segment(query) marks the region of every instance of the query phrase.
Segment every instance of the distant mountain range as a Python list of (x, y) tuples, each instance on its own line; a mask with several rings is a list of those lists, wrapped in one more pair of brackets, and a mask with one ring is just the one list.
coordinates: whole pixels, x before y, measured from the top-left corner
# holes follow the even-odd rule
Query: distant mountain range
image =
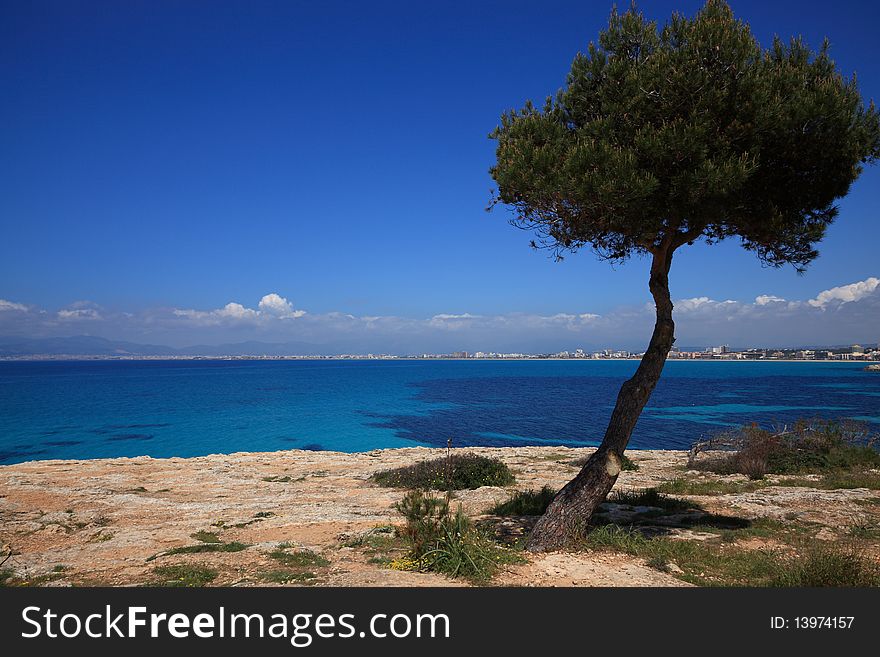
[(330, 353), (327, 346), (299, 342), (277, 343), (268, 343), (256, 341), (223, 344), (214, 346), (202, 345), (180, 348), (175, 348), (162, 345), (141, 344), (124, 341), (111, 340), (94, 336), (74, 336), (59, 338), (26, 338), (22, 337), (0, 338), (0, 356), (67, 355), (122, 357), (133, 356), (237, 356), (259, 355), (282, 356), (323, 355)]

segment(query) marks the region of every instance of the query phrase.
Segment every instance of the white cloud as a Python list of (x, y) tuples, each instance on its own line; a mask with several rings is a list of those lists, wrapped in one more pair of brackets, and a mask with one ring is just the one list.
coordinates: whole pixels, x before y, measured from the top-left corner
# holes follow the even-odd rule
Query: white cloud
[(857, 301), (874, 292), (880, 284), (880, 279), (870, 276), (867, 280), (832, 288), (821, 292), (813, 299), (807, 301), (812, 306), (822, 308), (833, 302), (847, 303)]
[(209, 311), (202, 311), (191, 309), (177, 309), (173, 310), (173, 314), (177, 317), (185, 318), (201, 324), (217, 324), (226, 321), (230, 321), (234, 322), (238, 321), (257, 320), (261, 314), (258, 311), (244, 307), (242, 304), (231, 302), (221, 308)]
[(306, 313), (302, 310), (296, 310), (287, 299), (274, 292), (263, 296), (260, 301), (257, 309), (248, 308), (241, 304), (236, 302), (227, 303), (224, 307), (209, 311), (203, 311), (191, 309), (173, 309), (173, 316), (184, 318), (203, 324), (218, 324), (229, 321), (234, 322), (253, 322), (268, 321), (274, 319), (289, 319), (303, 317)]
[[(133, 312), (111, 311), (89, 302), (77, 302), (55, 311), (0, 299), (0, 335), (68, 336), (88, 326), (88, 333), (138, 342), (184, 346), (200, 343), (213, 344), (251, 339), (278, 342), (296, 341), (313, 345), (328, 345), (327, 351), (409, 353), (457, 351), (551, 351), (563, 349), (613, 347), (639, 349), (646, 345), (655, 319), (653, 303), (613, 308), (601, 315), (573, 310), (552, 314), (513, 312), (501, 314), (439, 313), (421, 318), (389, 315), (354, 315), (342, 312), (308, 314), (276, 292), (262, 296), (253, 308), (234, 301), (212, 310), (155, 308)], [(700, 348), (717, 343), (735, 346), (794, 346), (812, 344), (872, 343), (879, 337), (873, 329), (880, 324), (880, 278), (873, 278), (819, 292), (813, 299), (787, 300), (772, 294), (762, 294), (749, 301), (713, 300), (709, 295), (675, 300), (677, 344), (683, 348)]]
[(457, 330), (473, 326), (479, 320), (483, 320), (482, 316), (470, 314), (471, 313), (455, 314), (442, 313), (433, 316), (426, 322), (430, 326), (444, 329)]
[(707, 296), (678, 300), (674, 302), (675, 309), (682, 311), (691, 311), (706, 305), (716, 303)]
[(477, 315), (473, 315), (469, 313), (462, 314), (438, 314), (433, 316), (432, 320), (446, 321), (451, 320), (463, 320), (476, 319), (481, 317)]
[(761, 295), (755, 298), (755, 304), (759, 306), (765, 306), (769, 304), (774, 303), (785, 302), (785, 299), (774, 295)]
[(598, 314), (588, 313), (573, 314), (567, 313), (559, 313), (549, 316), (536, 316), (522, 315), (528, 318), (532, 322), (538, 324), (563, 324), (571, 326), (575, 325), (579, 326), (593, 321), (600, 318)]
[(306, 311), (294, 309), (291, 303), (285, 298), (275, 293), (271, 293), (262, 297), (258, 305), (259, 311), (260, 312), (275, 316), (281, 318), (296, 318), (304, 316)]
[(73, 309), (63, 309), (58, 311), (57, 315), (59, 319), (67, 321), (88, 320), (96, 320), (101, 319), (101, 315), (93, 308), (75, 308)]
[(219, 317), (226, 317), (237, 320), (248, 319), (253, 319), (259, 316), (259, 312), (253, 309), (245, 308), (242, 304), (231, 302), (221, 309), (214, 311)]
[(28, 310), (27, 306), (17, 303), (2, 299), (0, 299), (0, 312), (9, 311), (27, 312)]

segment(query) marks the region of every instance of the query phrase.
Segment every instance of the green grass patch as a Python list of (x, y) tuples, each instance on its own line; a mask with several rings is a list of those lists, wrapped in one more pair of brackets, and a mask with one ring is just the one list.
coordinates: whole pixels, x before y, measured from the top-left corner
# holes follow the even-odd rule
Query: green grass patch
[(701, 496), (737, 494), (751, 492), (771, 486), (816, 488), (827, 490), (864, 488), (872, 490), (880, 490), (880, 473), (855, 470), (850, 471), (840, 470), (832, 470), (823, 472), (819, 478), (787, 477), (772, 481), (768, 479), (740, 481), (696, 479), (681, 477), (660, 484), (657, 488), (660, 493)]
[(539, 491), (531, 490), (517, 491), (506, 501), (497, 504), (490, 509), (489, 513), (501, 516), (515, 516), (542, 515), (554, 497), (557, 492), (548, 486), (544, 486)]
[(854, 549), (837, 549), (825, 546), (821, 546), (810, 550), (806, 555), (796, 558), (792, 557), (781, 560), (781, 566), (774, 577), (769, 581), (770, 586), (793, 587), (873, 587), (880, 586), (880, 565), (873, 561)]
[(284, 548), (279, 548), (269, 553), (268, 556), (282, 565), (293, 568), (319, 567), (330, 565), (330, 561), (310, 550), (305, 549), (301, 549), (289, 552)]
[(695, 531), (703, 531), (713, 533), (717, 533), (721, 541), (725, 543), (733, 543), (737, 541), (752, 538), (758, 538), (780, 540), (787, 542), (807, 534), (807, 527), (795, 524), (788, 524), (774, 518), (762, 517), (751, 520), (746, 526), (731, 529), (702, 524), (697, 524), (692, 527)]
[(508, 466), (498, 459), (471, 454), (456, 454), (450, 456), (420, 462), (412, 465), (379, 472), (373, 475), (373, 480), (381, 486), (397, 488), (447, 490), (475, 489), (484, 486), (506, 486), (514, 483), (515, 479)]
[(683, 478), (677, 478), (661, 484), (657, 488), (658, 492), (681, 495), (716, 495), (735, 494), (754, 491), (767, 486), (770, 482), (762, 481), (752, 481), (698, 480)]
[(196, 545), (177, 547), (150, 557), (146, 560), (149, 562), (161, 557), (183, 554), (210, 553), (219, 552), (238, 552), (247, 549), (250, 545), (234, 541), (227, 543), (204, 543)]
[(218, 574), (216, 570), (203, 565), (191, 564), (181, 564), (179, 565), (160, 566), (154, 568), (153, 572), (158, 578), (153, 584), (157, 586), (172, 587), (200, 587), (205, 586), (215, 580)]
[[(681, 579), (700, 586), (880, 586), (880, 565), (853, 547), (842, 548), (835, 545), (816, 544), (809, 526), (785, 523), (770, 519), (758, 519), (744, 529), (720, 531), (718, 538), (699, 541), (677, 539), (661, 536), (649, 537), (630, 527), (626, 528), (614, 525), (600, 526), (589, 532), (582, 542), (585, 549), (621, 552), (645, 559), (649, 566), (668, 572), (672, 563), (682, 571), (676, 575)], [(752, 549), (736, 546), (736, 540), (760, 536), (779, 544), (780, 548)], [(788, 552), (793, 547), (795, 554)]]
[(771, 485), (790, 487), (802, 487), (829, 490), (865, 488), (872, 490), (880, 490), (880, 474), (872, 472), (860, 471), (836, 471), (825, 472), (819, 479), (813, 479), (802, 477), (790, 477), (782, 479)]
[(217, 533), (201, 530), (190, 535), (192, 538), (199, 541), (203, 543), (215, 544), (221, 542)]
[(686, 581), (697, 585), (744, 586), (766, 585), (776, 573), (779, 561), (774, 552), (770, 551), (737, 549), (729, 544), (722, 549), (717, 541), (699, 541), (679, 540), (661, 537), (649, 538), (632, 529), (609, 525), (593, 529), (584, 540), (584, 545), (589, 549), (622, 552), (644, 558), (651, 566), (668, 572), (670, 564), (675, 564), (682, 572), (679, 576)]
[(864, 488), (872, 490), (880, 490), (880, 473), (864, 471), (843, 471), (835, 470), (824, 475), (821, 482), (824, 487), (830, 489), (847, 489)]
[(876, 540), (880, 539), (880, 526), (873, 523), (860, 523), (850, 526), (847, 531), (847, 534), (853, 538), (865, 540)]
[(607, 498), (608, 502), (633, 506), (641, 506), (656, 507), (668, 512), (685, 511), (691, 509), (702, 509), (699, 505), (693, 502), (669, 496), (659, 492), (657, 488), (648, 488), (640, 490), (627, 490), (613, 491)]
[(384, 525), (375, 527), (367, 531), (348, 538), (341, 543), (341, 547), (356, 548), (362, 549), (364, 555), (368, 557), (367, 562), (385, 567), (390, 567), (395, 558), (401, 556), (406, 550), (406, 544), (399, 534), (397, 528), (391, 525)]

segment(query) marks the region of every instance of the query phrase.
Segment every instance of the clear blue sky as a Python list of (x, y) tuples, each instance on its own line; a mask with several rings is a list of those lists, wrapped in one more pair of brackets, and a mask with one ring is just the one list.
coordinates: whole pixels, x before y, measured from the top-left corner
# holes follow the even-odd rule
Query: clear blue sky
[[(560, 88), (572, 59), (606, 24), (611, 2), (175, 2), (127, 0), (123, 2), (5, 2), (0, 10), (0, 299), (53, 313), (85, 300), (110, 313), (143, 313), (155, 308), (213, 310), (233, 301), (254, 309), (262, 296), (273, 291), (313, 316), (332, 312), (423, 319), (439, 314), (604, 314), (648, 301), (643, 261), (613, 269), (585, 252), (558, 264), (527, 248), (529, 236), (508, 226), (503, 209), (486, 214), (494, 143), (487, 138), (502, 112)], [(876, 214), (880, 173), (875, 167), (856, 182), (808, 275), (766, 269), (734, 243), (693, 248), (678, 255), (672, 277), (673, 296), (749, 302), (762, 293), (803, 301), (824, 290), (878, 276)], [(764, 45), (775, 35), (801, 34), (814, 46), (827, 34), (840, 69), (858, 74), (864, 96), (880, 98), (880, 64), (876, 43), (880, 2), (731, 1)], [(641, 2), (642, 10), (662, 21), (675, 9), (691, 15), (701, 2)], [(89, 332), (58, 327), (56, 333)]]

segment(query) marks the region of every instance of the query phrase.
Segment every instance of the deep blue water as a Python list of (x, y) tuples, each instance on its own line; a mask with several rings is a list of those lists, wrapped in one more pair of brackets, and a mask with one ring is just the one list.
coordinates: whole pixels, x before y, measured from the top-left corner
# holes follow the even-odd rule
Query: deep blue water
[[(0, 464), (51, 458), (84, 458), (146, 455), (161, 457), (299, 448), (350, 451), (417, 445), (445, 446), (448, 437), (457, 445), (596, 445), (601, 438), (621, 382), (635, 371), (636, 361), (95, 361), (87, 362), (0, 362)], [(770, 425), (813, 416), (857, 418), (880, 425), (880, 374), (864, 372), (858, 363), (714, 362), (671, 362), (637, 426), (630, 445), (634, 448), (686, 448), (695, 440), (733, 425), (754, 422)]]

